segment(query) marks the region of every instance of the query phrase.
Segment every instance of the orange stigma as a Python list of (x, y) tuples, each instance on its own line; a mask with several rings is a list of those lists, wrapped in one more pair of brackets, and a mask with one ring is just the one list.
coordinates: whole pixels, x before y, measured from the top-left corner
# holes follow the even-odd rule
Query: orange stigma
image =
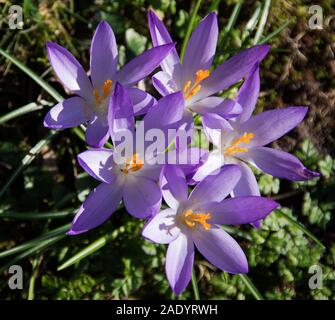
[(236, 139), (232, 142), (231, 146), (226, 149), (224, 153), (225, 156), (229, 156), (234, 154), (237, 153), (247, 152), (248, 150), (248, 148), (242, 147), (237, 146), (242, 143), (249, 143), (254, 136), (254, 134), (252, 133), (247, 133), (245, 132), (241, 137)]
[(193, 85), (192, 84), (191, 80), (187, 81), (187, 82), (183, 89), (183, 92), (186, 100), (194, 96), (201, 88), (202, 87), (200, 83), (210, 75), (210, 74), (209, 70), (201, 70), (201, 69), (196, 72), (196, 79)]
[(100, 105), (103, 101), (103, 100), (109, 96), (111, 88), (113, 81), (109, 79), (105, 81), (101, 89), (102, 93), (102, 97), (99, 93), (99, 91), (98, 89), (94, 89), (93, 94), (98, 105)]
[(141, 159), (140, 161), (139, 154), (137, 153), (135, 154), (133, 154), (133, 156), (127, 160), (125, 167), (121, 170), (126, 174), (128, 174), (130, 171), (133, 172), (139, 171), (144, 165), (144, 163)]
[(183, 219), (184, 217), (184, 222), (188, 227), (193, 228), (197, 225), (195, 224), (198, 223), (206, 230), (210, 230), (211, 229), (211, 225), (206, 221), (212, 218), (210, 213), (193, 213), (193, 211), (192, 209), (188, 209), (184, 214)]

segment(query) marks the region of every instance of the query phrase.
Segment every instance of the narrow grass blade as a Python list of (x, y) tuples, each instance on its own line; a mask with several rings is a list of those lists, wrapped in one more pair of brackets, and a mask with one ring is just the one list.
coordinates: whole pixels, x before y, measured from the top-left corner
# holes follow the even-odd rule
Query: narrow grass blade
[(262, 38), (258, 43), (259, 44), (263, 44), (267, 42), (276, 36), (284, 30), (290, 23), (290, 21), (285, 22), (284, 24), (274, 31), (266, 36), (267, 37)]
[(0, 50), (0, 54), (13, 63), (30, 77), (46, 91), (58, 102), (62, 101), (63, 97), (53, 88), (33, 71), (7, 52), (1, 49)]
[(39, 237), (16, 246), (15, 247), (2, 252), (0, 252), (0, 258), (3, 258), (29, 249), (37, 246), (43, 243), (44, 242), (56, 237), (60, 235), (65, 235), (65, 232), (69, 230), (70, 226), (70, 224), (66, 224), (43, 235)]
[(70, 209), (65, 211), (49, 212), (9, 212), (11, 211), (0, 213), (0, 218), (8, 219), (27, 220), (33, 220), (54, 219), (60, 219), (68, 216), (72, 216), (74, 213), (74, 209)]
[(196, 277), (194, 267), (192, 270), (192, 286), (194, 294), (195, 301), (196, 300), (200, 300), (200, 297), (198, 285)]
[(41, 140), (31, 149), (30, 150), (23, 159), (22, 158), (21, 164), (14, 172), (10, 177), (4, 186), (1, 188), (0, 193), (0, 198), (1, 198), (8, 188), (14, 181), (16, 178), (22, 171), (26, 166), (30, 164), (43, 148), (46, 144), (47, 145), (50, 141), (57, 133), (56, 131), (51, 131), (51, 132), (46, 138)]
[(201, 4), (201, 0), (197, 0), (197, 1), (193, 10), (190, 20), (182, 46), (180, 58), (182, 63), (184, 57), (187, 44), (192, 32), (194, 24), (196, 19), (197, 13), (199, 9)]
[(238, 276), (239, 276), (249, 290), (256, 300), (263, 300), (263, 298), (259, 291), (258, 290), (252, 282), (251, 280), (247, 275), (243, 274), (239, 274)]
[(258, 4), (251, 17), (247, 23), (246, 24), (242, 34), (242, 41), (244, 42), (254, 30), (259, 20), (261, 12), (261, 4)]
[(291, 217), (282, 211), (277, 209), (275, 212), (286, 219), (287, 221), (296, 227), (300, 230), (308, 237), (317, 244), (323, 249), (325, 250), (325, 247), (318, 238), (311, 233), (303, 224), (298, 221), (295, 220)]
[(254, 44), (257, 44), (262, 36), (267, 20), (269, 12), (271, 1), (272, 0), (264, 0), (263, 4), (262, 11), (259, 23), (256, 34), (253, 41)]
[(219, 53), (223, 53), (227, 45), (231, 32), (235, 25), (241, 9), (243, 2), (242, 0), (235, 4), (233, 11), (229, 18), (228, 23), (224, 30), (221, 40), (220, 49), (219, 48)]
[(8, 269), (10, 266), (15, 264), (25, 258), (29, 257), (38, 252), (59, 241), (66, 237), (65, 233), (64, 235), (60, 235), (47, 240), (42, 242), (31, 248), (21, 253), (14, 258), (12, 259), (8, 262), (0, 267), (0, 273), (1, 273)]
[(63, 270), (76, 263), (100, 249), (104, 246), (105, 246), (108, 241), (114, 237), (114, 233), (111, 235), (106, 235), (99, 238), (69, 259), (60, 266), (58, 267), (57, 271), (59, 271)]
[(14, 110), (0, 117), (0, 124), (2, 124), (8, 121), (21, 116), (25, 115), (25, 114), (40, 110), (46, 107), (50, 107), (54, 104), (52, 104), (46, 101), (40, 102), (42, 103), (37, 103), (33, 102), (21, 107)]

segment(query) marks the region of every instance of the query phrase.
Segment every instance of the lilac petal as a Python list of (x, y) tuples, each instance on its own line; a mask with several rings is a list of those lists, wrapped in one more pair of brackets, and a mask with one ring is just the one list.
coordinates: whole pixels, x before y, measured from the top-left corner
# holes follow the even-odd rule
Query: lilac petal
[(187, 200), (188, 196), (188, 187), (185, 176), (182, 170), (176, 165), (166, 165), (164, 169), (164, 175), (167, 181), (167, 185), (165, 187), (169, 189), (173, 196), (178, 202), (182, 202)]
[(214, 113), (205, 113), (202, 118), (202, 126), (203, 124), (204, 131), (209, 141), (211, 141), (216, 147), (221, 148), (221, 144), (222, 136), (227, 134), (233, 131), (233, 128), (229, 122), (220, 116)]
[(60, 82), (68, 89), (74, 93), (79, 95), (88, 100), (90, 100), (93, 96), (93, 89), (91, 83), (86, 74), (83, 68), (73, 55), (67, 50), (63, 47), (55, 43), (47, 42), (48, 57), (51, 65)]
[(132, 103), (128, 94), (125, 88), (121, 84), (117, 82), (112, 96), (109, 103), (108, 118), (109, 129), (110, 135), (113, 141), (114, 145), (117, 145), (115, 137), (118, 136), (119, 138), (123, 131), (129, 131), (134, 134), (135, 128), (135, 121), (133, 107)]
[(175, 46), (173, 43), (155, 47), (148, 50), (136, 57), (121, 68), (118, 72), (116, 76), (116, 80), (126, 86), (131, 86), (135, 84), (139, 81), (143, 79), (156, 69), (161, 62)]
[(176, 149), (180, 152), (186, 150), (191, 143), (192, 141), (194, 126), (194, 120), (192, 112), (186, 109), (184, 109), (183, 115), (181, 119), (178, 123), (175, 124), (174, 128), (177, 129), (177, 134), (175, 140)]
[(246, 132), (255, 134), (248, 145), (248, 148), (266, 145), (273, 141), (277, 140), (298, 125), (304, 118), (308, 110), (308, 107), (290, 107), (286, 108), (266, 111), (259, 114), (251, 117), (248, 121), (244, 122), (239, 129), (241, 135)]
[(102, 182), (109, 183), (113, 182), (116, 178), (116, 174), (114, 170), (112, 170), (113, 162), (113, 151), (108, 149), (103, 150), (88, 150), (83, 152), (78, 155), (78, 161), (82, 168), (89, 174), (94, 178)]
[(90, 61), (90, 66), (91, 78), (94, 88), (101, 89), (103, 85), (106, 80), (113, 80), (115, 74), (117, 69), (118, 59), (118, 55), (117, 46), (114, 34), (112, 29), (106, 21), (102, 21), (98, 25), (92, 40), (91, 44)]
[(152, 83), (156, 90), (163, 96), (165, 96), (171, 93), (178, 91), (177, 85), (176, 84), (173, 78), (167, 73), (163, 71), (159, 71), (159, 72), (155, 74), (152, 78)]
[(190, 38), (185, 51), (185, 56), (182, 64), (183, 80), (183, 84), (186, 84), (188, 80), (193, 80), (197, 71), (200, 70), (206, 70), (210, 69), (213, 59), (215, 54), (218, 36), (218, 26), (217, 17), (215, 13), (210, 13), (201, 21), (197, 27), (193, 32)]
[(208, 231), (202, 231), (194, 232), (192, 235), (193, 240), (197, 248), (204, 257), (211, 263), (215, 266), (224, 271), (234, 274), (247, 273), (248, 271), (248, 263), (245, 255), (243, 251), (239, 245), (230, 235), (220, 228), (216, 227), (212, 227), (212, 229)]
[[(163, 23), (156, 15), (152, 10), (149, 10), (148, 15), (148, 19), (150, 32), (152, 40), (154, 47), (156, 47), (161, 45), (168, 44), (173, 42), (169, 33)], [(177, 78), (180, 71), (180, 62), (178, 54), (174, 47), (161, 63), (162, 69), (170, 75)]]
[(87, 125), (86, 134), (86, 140), (87, 144), (93, 147), (99, 148), (103, 146), (107, 141), (109, 136), (109, 129), (107, 121), (107, 119), (101, 119), (100, 117), (96, 117), (92, 122)]
[(206, 160), (196, 171), (192, 177), (191, 182), (194, 183), (199, 183), (209, 175), (212, 174), (219, 173), (220, 168), (224, 165), (224, 158), (220, 150), (215, 150), (211, 152), (210, 152), (207, 159)]
[(183, 96), (181, 92), (177, 92), (169, 95), (160, 99), (154, 107), (150, 109), (150, 111), (145, 115), (144, 120), (145, 126), (145, 130), (153, 128), (162, 128), (176, 123), (182, 119), (184, 111), (184, 100)]
[(169, 244), (166, 257), (166, 264), (165, 268), (167, 277), (170, 285), (176, 295), (178, 295), (185, 289), (189, 282), (191, 278), (193, 265), (194, 261), (194, 246), (193, 241), (184, 234), (180, 233), (178, 237), (174, 241)]
[(212, 217), (210, 221), (212, 223), (222, 225), (237, 225), (251, 223), (263, 219), (275, 209), (280, 205), (273, 200), (257, 196), (241, 196), (243, 197), (238, 197), (226, 199), (220, 203), (213, 204), (205, 208), (211, 213)]
[(94, 228), (98, 226), (107, 220), (117, 208), (120, 202), (122, 197), (122, 193), (123, 185), (121, 180), (118, 180), (111, 184), (102, 183), (91, 192), (85, 201), (80, 208), (74, 219), (70, 231), (66, 234), (73, 235), (82, 233)]
[(198, 101), (188, 107), (193, 110), (192, 111), (196, 112), (200, 114), (210, 113), (214, 113), (222, 117), (227, 119), (229, 118), (233, 118), (237, 116), (242, 112), (242, 108), (240, 104), (233, 100), (216, 97), (209, 97)]
[(262, 147), (258, 147), (256, 148), (251, 148), (248, 154), (248, 160), (252, 163), (258, 168), (264, 172), (276, 177), (283, 178), (293, 181), (302, 181), (312, 179), (321, 175), (308, 169), (301, 163), (299, 159), (289, 153), (278, 150), (272, 148)]
[(251, 71), (250, 74), (243, 84), (239, 91), (237, 98), (237, 102), (242, 106), (243, 110), (241, 114), (237, 119), (237, 123), (242, 123), (248, 120), (251, 116), (253, 112), (259, 95), (260, 87), (259, 64), (258, 62)]
[(146, 114), (157, 102), (155, 98), (149, 94), (139, 89), (135, 88), (128, 88), (127, 91), (133, 106), (135, 116), (142, 115)]
[(189, 200), (194, 203), (217, 202), (221, 201), (228, 196), (236, 185), (239, 180), (241, 176), (241, 171), (238, 165), (225, 165), (219, 170), (215, 170), (214, 174), (210, 174), (195, 187), (190, 195)]
[(175, 219), (176, 211), (170, 208), (162, 211), (153, 216), (145, 226), (142, 232), (142, 236), (147, 239), (153, 242), (161, 244), (166, 244), (171, 242), (177, 238), (180, 233), (180, 229), (178, 227), (175, 223)]
[(223, 63), (212, 72), (208, 78), (201, 83), (202, 87), (201, 89), (194, 97), (190, 98), (190, 102), (194, 102), (212, 95), (222, 90), (226, 89), (239, 81), (249, 73), (257, 62), (261, 61), (265, 57), (268, 52), (270, 48), (268, 45), (256, 45), (256, 46), (246, 49), (240, 52), (229, 59)]
[(48, 128), (55, 129), (64, 129), (78, 126), (90, 120), (91, 116), (91, 113), (87, 104), (85, 100), (78, 96), (64, 100), (56, 105), (49, 111), (45, 117), (44, 122), (44, 126)]
[(137, 176), (131, 176), (131, 173), (127, 178), (126, 184), (123, 193), (123, 198), (125, 206), (128, 212), (133, 216), (137, 218), (147, 218), (158, 212), (156, 208), (160, 207), (161, 199), (162, 195), (157, 183), (145, 177)]
[(233, 195), (234, 197), (241, 196), (246, 196), (251, 195), (258, 196), (261, 194), (260, 193), (257, 181), (255, 176), (253, 172), (247, 164), (235, 158), (230, 157), (226, 157), (226, 164), (234, 164), (239, 165), (242, 174), (240, 179), (233, 191)]

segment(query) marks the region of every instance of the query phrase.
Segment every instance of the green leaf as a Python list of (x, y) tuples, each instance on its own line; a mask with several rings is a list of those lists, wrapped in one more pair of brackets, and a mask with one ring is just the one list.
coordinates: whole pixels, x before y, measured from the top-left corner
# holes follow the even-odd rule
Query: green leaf
[(146, 37), (141, 35), (134, 30), (135, 29), (129, 28), (131, 29), (127, 29), (125, 36), (126, 41), (127, 45), (134, 54), (137, 55), (141, 54), (145, 49), (146, 47), (147, 39)]
[(193, 287), (194, 296), (195, 300), (200, 300), (199, 288), (198, 287), (197, 280), (194, 268), (193, 266), (192, 273), (192, 289)]
[(65, 211), (49, 212), (1, 212), (0, 214), (0, 218), (10, 219), (27, 220), (31, 220), (52, 219), (58, 219), (73, 215), (74, 213), (74, 209), (70, 209)]
[(244, 274), (240, 274), (237, 276), (239, 276), (249, 290), (256, 300), (263, 300), (263, 298), (262, 296), (256, 287), (248, 276)]
[(46, 107), (49, 107), (53, 105), (52, 103), (42, 100), (40, 103), (33, 102), (21, 107), (14, 110), (1, 117), (0, 118), (0, 124), (2, 124), (8, 121), (26, 114), (32, 112), (40, 110)]
[(201, 4), (201, 0), (197, 0), (197, 1), (193, 10), (188, 26), (184, 39), (182, 46), (180, 58), (181, 62), (182, 62), (184, 57), (187, 44), (191, 35), (196, 18), (198, 10), (199, 10)]
[(321, 241), (314, 236), (303, 224), (298, 221), (295, 220), (291, 217), (281, 210), (276, 209), (275, 212), (283, 217), (290, 223), (296, 227), (301, 231), (308, 237), (316, 243), (323, 249), (325, 250), (325, 246), (321, 243)]
[(265, 37), (261, 39), (258, 43), (259, 44), (263, 44), (267, 42), (276, 36), (284, 30), (290, 23), (290, 21), (286, 21), (284, 24), (274, 31)]
[(99, 238), (69, 259), (64, 263), (60, 266), (58, 267), (57, 271), (60, 271), (65, 269), (86, 257), (92, 254), (106, 245), (107, 242), (111, 239), (115, 237), (115, 233), (110, 234), (112, 235), (106, 235)]
[(268, 16), (271, 2), (271, 0), (264, 0), (263, 4), (262, 11), (259, 23), (256, 34), (253, 41), (254, 45), (258, 43), (264, 31), (265, 26), (267, 21)]
[(54, 89), (46, 82), (34, 72), (33, 71), (7, 52), (1, 49), (0, 50), (0, 54), (13, 63), (30, 77), (46, 91), (58, 102), (60, 102), (65, 99)]

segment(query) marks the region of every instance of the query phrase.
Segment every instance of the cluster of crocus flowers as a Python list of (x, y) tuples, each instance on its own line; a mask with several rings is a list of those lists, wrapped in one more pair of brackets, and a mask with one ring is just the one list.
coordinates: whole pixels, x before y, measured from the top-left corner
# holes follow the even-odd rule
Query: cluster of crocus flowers
[[(118, 69), (118, 53), (114, 34), (110, 26), (104, 21), (98, 25), (91, 44), (90, 77), (86, 74), (82, 66), (65, 48), (53, 43), (47, 43), (49, 60), (57, 76), (64, 86), (75, 95), (54, 106), (45, 117), (44, 126), (55, 129), (64, 129), (84, 124), (86, 128), (86, 141), (90, 148), (78, 155), (78, 162), (85, 171), (100, 183), (88, 196), (77, 212), (68, 235), (75, 235), (91, 230), (106, 221), (122, 203), (129, 214), (136, 218), (148, 220), (141, 234), (150, 241), (169, 244), (166, 260), (166, 272), (169, 283), (176, 294), (180, 294), (189, 282), (193, 267), (195, 247), (214, 265), (223, 270), (234, 274), (248, 272), (248, 263), (243, 251), (234, 239), (219, 226), (226, 225), (252, 224), (256, 225), (279, 205), (273, 200), (261, 197), (255, 177), (246, 163), (250, 163), (265, 172), (281, 178), (293, 180), (306, 180), (319, 175), (304, 167), (297, 158), (281, 151), (264, 147), (298, 125), (308, 111), (304, 106), (268, 111), (252, 117), (259, 91), (259, 65), (269, 51), (269, 45), (259, 45), (244, 50), (224, 62), (212, 72), (211, 67), (215, 53), (218, 35), (217, 17), (213, 12), (204, 18), (192, 34), (186, 48), (184, 61), (181, 62), (168, 31), (153, 11), (149, 11), (149, 26), (154, 46)], [(194, 113), (200, 115), (207, 138), (216, 147), (211, 152), (193, 147), (179, 148), (180, 132), (192, 130)], [(152, 77), (152, 83), (162, 97), (157, 100), (149, 94), (135, 87), (136, 83), (151, 74), (160, 65), (162, 69)], [(137, 134), (142, 129), (145, 134), (154, 129), (163, 134), (163, 148), (154, 148), (146, 141), (137, 138)], [(212, 96), (246, 78), (235, 100)], [(140, 126), (135, 125), (135, 120), (138, 115), (144, 116)], [(110, 137), (114, 148), (103, 147)], [(188, 160), (182, 164), (175, 160), (180, 156)], [(126, 143), (119, 138), (128, 135), (130, 139)], [(168, 209), (161, 210), (163, 200), (168, 205)], [(188, 187), (194, 187), (189, 196)], [(177, 152), (171, 157), (171, 149)], [(162, 164), (156, 159), (165, 159)], [(175, 130), (174, 134), (169, 134), (171, 129)]]

